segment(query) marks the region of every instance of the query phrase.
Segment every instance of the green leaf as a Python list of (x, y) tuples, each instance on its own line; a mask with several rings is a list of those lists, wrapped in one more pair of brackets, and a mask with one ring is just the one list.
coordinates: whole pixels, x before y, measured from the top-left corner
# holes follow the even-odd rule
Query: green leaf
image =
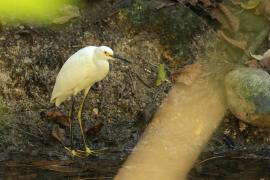
[(158, 73), (156, 81), (156, 86), (160, 86), (167, 78), (166, 70), (165, 69), (165, 65), (164, 64), (160, 64), (159, 66)]
[(257, 7), (261, 0), (250, 0), (245, 3), (241, 3), (241, 7), (244, 9), (253, 9)]

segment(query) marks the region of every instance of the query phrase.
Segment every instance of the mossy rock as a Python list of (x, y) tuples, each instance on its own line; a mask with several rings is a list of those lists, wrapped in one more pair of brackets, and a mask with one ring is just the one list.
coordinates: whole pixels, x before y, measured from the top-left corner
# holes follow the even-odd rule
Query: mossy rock
[(151, 1), (147, 0), (134, 0), (132, 4), (128, 8), (124, 9), (118, 14), (118, 18), (124, 20), (120, 26), (123, 28), (125, 28), (131, 25), (130, 31), (136, 31), (137, 33), (141, 31), (147, 31), (158, 35), (161, 45), (167, 50), (168, 50), (176, 61), (177, 62), (183, 59), (188, 59), (194, 53), (192, 47), (195, 37), (201, 37), (202, 33), (206, 31), (208, 27), (205, 21), (198, 16), (188, 8), (181, 4), (164, 8), (157, 9), (157, 5)]
[(260, 69), (248, 68), (238, 68), (228, 73), (225, 78), (225, 86), (228, 104), (229, 108), (234, 115), (241, 120), (254, 125), (262, 127), (270, 127), (270, 75), (266, 72)]

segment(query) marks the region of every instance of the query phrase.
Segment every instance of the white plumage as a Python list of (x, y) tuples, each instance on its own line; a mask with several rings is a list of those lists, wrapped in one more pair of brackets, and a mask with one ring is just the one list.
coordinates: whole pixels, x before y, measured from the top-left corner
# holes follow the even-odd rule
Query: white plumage
[[(72, 146), (71, 148), (65, 147), (73, 156), (86, 156), (90, 155), (93, 151), (87, 146), (86, 140), (84, 134), (81, 116), (83, 108), (83, 106), (89, 90), (93, 84), (103, 79), (108, 74), (109, 70), (109, 64), (108, 60), (116, 58), (125, 62), (129, 62), (129, 61), (114, 54), (111, 48), (104, 46), (97, 47), (93, 46), (88, 46), (78, 51), (74, 54), (65, 62), (57, 76), (54, 88), (52, 94), (51, 99), (51, 103), (55, 103), (56, 106), (58, 106), (70, 96), (74, 96), (80, 91), (84, 90), (84, 96), (78, 112), (77, 118), (80, 126), (80, 129), (84, 144), (85, 148), (85, 151), (78, 150), (74, 150)], [(72, 136), (72, 124), (70, 120), (70, 128), (71, 144), (73, 147)], [(73, 119), (72, 115), (73, 107), (73, 102), (72, 104), (70, 116), (71, 121)]]
[(108, 74), (109, 70), (109, 66), (108, 59), (111, 59), (113, 55), (113, 52), (111, 48), (104, 46), (97, 47), (95, 46), (88, 46), (78, 51), (74, 54), (65, 62), (57, 76), (54, 88), (52, 94), (51, 99), (51, 103), (55, 103), (56, 106), (58, 106), (70, 96), (75, 95), (82, 90), (85, 90), (85, 93), (87, 93), (93, 84), (103, 79)]

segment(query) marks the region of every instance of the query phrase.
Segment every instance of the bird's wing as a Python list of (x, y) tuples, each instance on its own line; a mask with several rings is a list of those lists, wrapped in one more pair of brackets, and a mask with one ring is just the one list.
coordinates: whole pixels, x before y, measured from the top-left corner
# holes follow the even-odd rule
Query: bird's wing
[(83, 83), (83, 81), (87, 79), (89, 73), (91, 72), (90, 67), (93, 66), (92, 58), (94, 53), (95, 47), (91, 46), (90, 46), (80, 50), (74, 54), (65, 62), (57, 76), (55, 85), (53, 91), (51, 101), (53, 101), (58, 97), (65, 96), (63, 97), (69, 96), (75, 93), (75, 90), (80, 91), (86, 87), (81, 87)]

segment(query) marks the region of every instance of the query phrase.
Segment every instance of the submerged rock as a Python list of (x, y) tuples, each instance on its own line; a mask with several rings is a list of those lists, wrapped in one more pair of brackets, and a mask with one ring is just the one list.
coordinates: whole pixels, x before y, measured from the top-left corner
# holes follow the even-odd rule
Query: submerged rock
[(260, 69), (250, 68), (238, 68), (228, 73), (225, 78), (225, 87), (227, 96), (227, 100), (229, 108), (234, 115), (239, 119), (251, 124), (262, 127), (270, 127), (270, 75), (266, 72)]

